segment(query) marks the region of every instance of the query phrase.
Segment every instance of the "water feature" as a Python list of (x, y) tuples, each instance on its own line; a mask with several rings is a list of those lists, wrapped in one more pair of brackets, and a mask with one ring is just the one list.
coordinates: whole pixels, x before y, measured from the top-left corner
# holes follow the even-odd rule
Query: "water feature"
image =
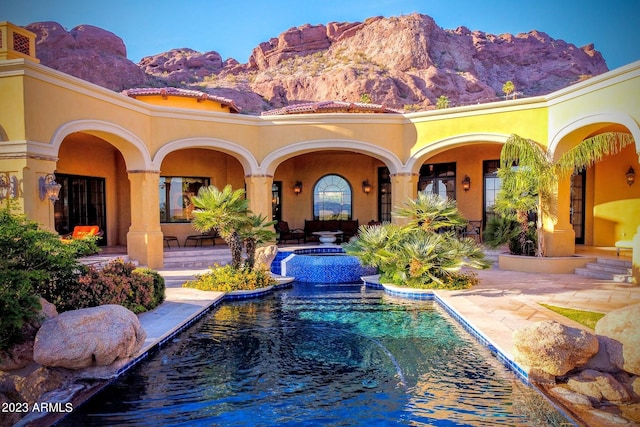
[(340, 246), (325, 247), (296, 250), (281, 262), (281, 273), (286, 276), (293, 277), (299, 282), (320, 283), (352, 283), (359, 282), (362, 276), (370, 275), (376, 273), (376, 269), (371, 267), (361, 265), (360, 261), (356, 257), (345, 254)]
[(400, 300), (358, 285), (326, 285), (295, 283), (293, 287), (257, 300), (225, 302), (144, 362), (133, 369), (62, 421), (63, 426), (112, 425), (161, 426), (172, 425), (277, 426), (296, 425), (562, 425), (567, 422), (541, 395), (518, 379), (460, 327), (434, 302)]

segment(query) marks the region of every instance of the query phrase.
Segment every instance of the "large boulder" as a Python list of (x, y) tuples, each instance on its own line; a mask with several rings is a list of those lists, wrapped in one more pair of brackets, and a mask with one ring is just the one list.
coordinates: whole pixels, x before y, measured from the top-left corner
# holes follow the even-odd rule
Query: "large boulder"
[(101, 306), (65, 312), (56, 317), (45, 322), (37, 333), (34, 345), (34, 360), (41, 365), (53, 367), (62, 367), (70, 369), (80, 369), (93, 366), (104, 366), (112, 364), (117, 360), (132, 357), (138, 352), (144, 343), (146, 334), (135, 314), (122, 306), (116, 305), (105, 305)]
[(612, 364), (622, 370), (632, 373), (636, 375), (640, 375), (640, 329), (638, 326), (638, 319), (640, 319), (640, 304), (635, 304), (611, 312), (598, 321), (595, 328), (596, 334), (605, 338), (602, 340), (605, 344), (607, 353)]
[(599, 344), (596, 336), (580, 329), (566, 326), (554, 321), (542, 321), (525, 328), (517, 330), (513, 333), (514, 353), (515, 361), (528, 367), (532, 373), (541, 373), (553, 376), (561, 376), (579, 366), (586, 364), (590, 358), (598, 352)]
[(255, 267), (263, 267), (270, 270), (272, 263), (277, 255), (278, 251), (277, 245), (267, 245), (256, 249), (255, 258)]
[(584, 370), (577, 375), (570, 378), (567, 382), (567, 386), (572, 390), (576, 392), (587, 396), (598, 402), (605, 400), (611, 402), (628, 402), (632, 400), (632, 397), (623, 384), (620, 383), (613, 375), (593, 370)]

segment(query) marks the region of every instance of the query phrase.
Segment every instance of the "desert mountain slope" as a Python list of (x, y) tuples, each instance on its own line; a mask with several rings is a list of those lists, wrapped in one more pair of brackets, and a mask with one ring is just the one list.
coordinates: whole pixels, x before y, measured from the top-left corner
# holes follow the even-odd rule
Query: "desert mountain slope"
[(215, 51), (201, 53), (188, 48), (179, 48), (143, 58), (138, 65), (128, 61), (124, 42), (114, 34), (96, 27), (81, 25), (68, 32), (55, 22), (34, 23), (26, 27), (38, 35), (36, 53), (43, 64), (116, 91), (141, 86), (177, 86), (186, 87), (233, 99), (247, 114), (258, 114), (262, 111), (301, 102), (333, 100), (355, 102), (370, 102), (408, 111), (434, 109), (439, 96), (447, 96), (450, 106), (487, 102), (505, 97), (502, 88), (506, 81), (513, 81), (518, 96), (532, 96), (546, 94), (608, 70), (602, 55), (589, 45), (580, 48), (536, 30), (515, 35), (507, 34), (495, 35), (460, 27), (454, 30), (441, 29), (428, 15), (412, 14), (393, 18), (373, 17), (361, 23), (330, 23), (326, 25), (305, 25), (290, 29), (254, 48), (247, 63), (243, 64), (231, 58), (225, 60)]

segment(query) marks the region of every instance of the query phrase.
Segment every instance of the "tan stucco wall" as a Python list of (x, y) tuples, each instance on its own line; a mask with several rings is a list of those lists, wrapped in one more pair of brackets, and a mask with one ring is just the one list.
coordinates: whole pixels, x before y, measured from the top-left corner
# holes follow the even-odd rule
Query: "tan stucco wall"
[[(378, 218), (376, 196), (378, 167), (385, 166), (381, 162), (368, 156), (350, 153), (332, 152), (331, 154), (323, 153), (312, 153), (299, 156), (283, 162), (277, 170), (273, 181), (282, 181), (282, 219), (289, 223), (290, 228), (304, 228), (304, 219), (313, 220), (313, 191), (316, 184), (322, 177), (328, 174), (338, 174), (347, 180), (351, 185), (353, 205), (352, 210), (352, 219), (359, 219), (361, 225)], [(373, 186), (372, 193), (368, 195), (362, 191), (362, 183), (367, 179)], [(293, 191), (293, 185), (298, 181), (303, 183), (303, 192), (296, 196)]]

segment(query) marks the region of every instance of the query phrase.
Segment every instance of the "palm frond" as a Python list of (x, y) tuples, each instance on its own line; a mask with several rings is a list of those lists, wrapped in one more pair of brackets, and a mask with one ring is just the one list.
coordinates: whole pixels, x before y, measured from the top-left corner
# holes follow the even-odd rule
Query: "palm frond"
[(586, 139), (576, 146), (564, 153), (556, 162), (556, 169), (557, 173), (563, 176), (568, 176), (579, 170), (589, 167), (603, 159), (606, 156), (616, 154), (621, 150), (634, 142), (633, 136), (629, 133), (615, 132), (606, 132)]

